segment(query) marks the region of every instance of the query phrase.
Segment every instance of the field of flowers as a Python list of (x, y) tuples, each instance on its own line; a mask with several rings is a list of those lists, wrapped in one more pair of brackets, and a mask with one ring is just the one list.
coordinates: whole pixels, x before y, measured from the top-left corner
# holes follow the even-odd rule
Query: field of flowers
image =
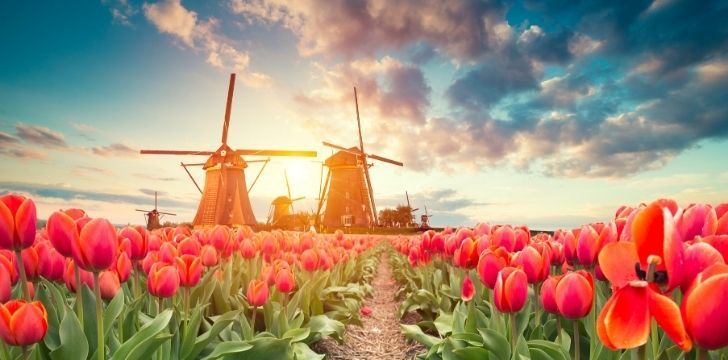
[(234, 230), (222, 226), (194, 231), (184, 227), (158, 229), (151, 232), (140, 226), (116, 228), (108, 220), (90, 217), (82, 209), (66, 209), (50, 214), (45, 228), (37, 229), (37, 213), (32, 199), (8, 193), (0, 199), (0, 359), (323, 359), (310, 346), (327, 337), (343, 343), (347, 324), (361, 324), (362, 304), (374, 292), (371, 283), (381, 258), (387, 259), (399, 286), (399, 316), (418, 319), (401, 324), (404, 336), (425, 346), (422, 359), (597, 359), (728, 359), (728, 205), (693, 204), (681, 209), (675, 201), (662, 199), (636, 207), (620, 207), (609, 222), (588, 224), (576, 229), (534, 234), (525, 226), (479, 224), (473, 228), (431, 230), (416, 236), (379, 237), (274, 231), (257, 233), (246, 227)]
[(430, 350), (422, 357), (435, 359), (728, 359), (728, 248), (728, 203), (715, 207), (696, 203), (683, 209), (673, 200), (658, 200), (650, 204), (618, 209), (611, 222), (590, 224), (574, 230), (532, 235), (527, 227), (478, 225), (474, 228), (448, 229), (439, 233), (430, 230), (420, 237), (400, 238), (390, 241), (400, 254), (391, 258), (395, 276), (402, 285), (400, 315), (416, 312), (423, 318), (417, 325), (401, 325), (408, 337), (426, 346)]
[(159, 229), (151, 232), (140, 226), (117, 229), (108, 220), (90, 217), (81, 209), (67, 209), (50, 214), (45, 229), (36, 230), (37, 216), (32, 199), (8, 193), (0, 199), (0, 359), (207, 359), (227, 358), (244, 359), (322, 359), (308, 346), (327, 336), (341, 342), (346, 324), (357, 324), (362, 301), (372, 290), (370, 284), (381, 249), (371, 237), (279, 232), (256, 233), (245, 227), (235, 230), (220, 226), (208, 230), (192, 231), (185, 227)]

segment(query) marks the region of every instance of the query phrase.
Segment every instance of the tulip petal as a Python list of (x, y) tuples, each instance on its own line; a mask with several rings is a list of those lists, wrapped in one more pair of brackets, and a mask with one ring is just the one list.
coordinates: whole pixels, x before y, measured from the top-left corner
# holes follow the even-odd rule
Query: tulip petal
[(728, 296), (728, 273), (723, 272), (709, 278), (693, 288), (684, 300), (683, 306), (686, 325), (689, 332), (696, 344), (702, 348), (713, 350), (728, 346), (728, 338), (728, 304), (725, 300)]
[(620, 241), (607, 244), (601, 251), (599, 255), (599, 265), (601, 270), (604, 275), (615, 287), (620, 288), (625, 286), (631, 281), (638, 280), (634, 266), (639, 261), (635, 244), (631, 242)]
[(9, 208), (5, 204), (4, 202), (0, 201), (0, 248), (7, 249), (13, 249), (13, 243), (15, 224), (13, 215)]
[(617, 348), (611, 341), (608, 334), (606, 326), (606, 319), (607, 315), (611, 312), (615, 302), (617, 296), (612, 296), (604, 305), (598, 317), (596, 326), (597, 334), (601, 342), (608, 348), (612, 350), (617, 350)]
[(15, 245), (24, 248), (32, 246), (35, 240), (37, 221), (36, 207), (34, 203), (31, 199), (25, 199), (18, 209), (15, 215), (16, 235), (17, 233), (19, 243)]
[(647, 258), (651, 255), (655, 255), (664, 258), (663, 253), (664, 235), (664, 222), (663, 211), (658, 203), (652, 203), (646, 208), (639, 212), (632, 224), (632, 239), (635, 243), (639, 259), (643, 268), (647, 268)]
[(604, 319), (604, 324), (607, 336), (615, 348), (622, 349), (632, 348), (646, 344), (650, 330), (650, 320), (648, 302), (648, 296), (646, 282), (643, 286), (635, 286), (629, 285), (618, 290), (614, 295), (614, 302), (610, 308)]
[(689, 351), (692, 347), (692, 343), (685, 329), (678, 306), (669, 298), (652, 290), (648, 290), (649, 298), (649, 308), (650, 312), (658, 324), (673, 341), (685, 352)]
[(44, 313), (33, 303), (28, 303), (20, 306), (17, 311), (13, 313), (10, 322), (10, 328), (13, 333), (17, 345), (23, 346), (33, 344), (41, 340), (45, 334), (47, 327), (47, 321), (44, 316)]

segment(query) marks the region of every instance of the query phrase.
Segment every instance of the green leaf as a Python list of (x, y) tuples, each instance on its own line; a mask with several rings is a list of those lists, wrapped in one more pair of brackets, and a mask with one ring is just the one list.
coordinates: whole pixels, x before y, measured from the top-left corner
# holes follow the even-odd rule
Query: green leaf
[(118, 360), (148, 358), (165, 340), (171, 337), (171, 335), (159, 335), (162, 331), (166, 330), (174, 311), (170, 309), (164, 311), (153, 320), (145, 325), (135, 334), (120, 346), (118, 350), (113, 355), (112, 360)]
[(447, 334), (452, 332), (453, 328), (452, 326), (453, 322), (453, 316), (451, 313), (447, 313), (443, 312), (435, 319), (434, 324), (440, 336), (446, 336)]
[(109, 334), (114, 322), (124, 310), (124, 293), (123, 289), (120, 289), (104, 311), (103, 315), (104, 327), (105, 334)]
[(485, 348), (487, 349), (495, 355), (497, 359), (504, 360), (510, 359), (511, 353), (510, 345), (507, 339), (496, 331), (492, 329), (478, 329), (478, 331), (481, 335)]
[(425, 334), (419, 326), (415, 325), (410, 325), (400, 324), (401, 328), (406, 336), (424, 345), (429, 349), (443, 340), (427, 334)]
[(529, 351), (534, 358), (534, 351), (538, 352), (539, 351), (544, 353), (550, 359), (560, 359), (565, 360), (569, 359), (569, 355), (560, 345), (553, 342), (548, 341), (544, 340), (532, 340), (527, 342)]
[(60, 324), (59, 332), (60, 340), (60, 345), (57, 349), (53, 350), (50, 354), (51, 359), (56, 360), (84, 360), (88, 357), (89, 348), (88, 343), (85, 337), (81, 335), (83, 331), (80, 323), (74, 312), (69, 309), (65, 313), (64, 317)]
[(467, 348), (455, 349), (453, 352), (459, 359), (464, 360), (485, 360), (489, 359), (489, 353), (486, 349), (479, 347), (465, 347)]
[(293, 344), (293, 348), (294, 358), (297, 360), (320, 360), (324, 359), (325, 355), (315, 353), (306, 343), (298, 342)]
[(288, 330), (282, 337), (284, 339), (291, 339), (291, 342), (296, 343), (294, 342), (299, 342), (305, 340), (309, 335), (311, 331), (309, 327), (306, 327), (302, 328), (297, 328)]
[(243, 310), (232, 310), (216, 318), (210, 330), (198, 337), (195, 342), (194, 346), (190, 352), (184, 356), (187, 359), (193, 359), (197, 357), (207, 345), (217, 338), (221, 331), (228, 327), (232, 322), (236, 320), (242, 311)]
[(210, 360), (219, 358), (228, 355), (233, 354), (237, 354), (252, 349), (253, 345), (245, 341), (230, 341), (228, 342), (222, 342), (218, 344), (215, 348), (212, 353), (205, 357), (204, 360)]
[(343, 341), (343, 337), (345, 326), (342, 322), (332, 319), (325, 315), (317, 315), (311, 317), (309, 321), (306, 325), (310, 330), (309, 340), (319, 340), (324, 337), (330, 336), (340, 343)]

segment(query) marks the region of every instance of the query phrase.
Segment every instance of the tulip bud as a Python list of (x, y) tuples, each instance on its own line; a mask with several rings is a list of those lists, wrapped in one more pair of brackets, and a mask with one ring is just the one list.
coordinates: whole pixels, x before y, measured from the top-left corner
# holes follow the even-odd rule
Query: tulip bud
[(118, 292), (121, 286), (119, 276), (113, 271), (104, 271), (100, 273), (99, 280), (101, 298), (105, 300), (110, 300), (114, 298)]
[(682, 307), (682, 314), (687, 332), (695, 343), (701, 348), (709, 350), (716, 350), (728, 346), (728, 324), (725, 320), (728, 315), (728, 304), (725, 300), (728, 289), (728, 265), (722, 264), (714, 264), (698, 275), (693, 285), (683, 298)]
[(146, 255), (148, 251), (148, 238), (145, 228), (141, 234), (137, 228), (129, 227), (124, 227), (119, 233), (120, 236), (129, 240), (131, 253), (130, 255), (130, 259), (135, 261), (143, 259)]
[(60, 212), (55, 212), (48, 218), (46, 226), (48, 237), (56, 250), (65, 257), (72, 257), (73, 255), (72, 249), (73, 243), (77, 241), (79, 234), (77, 226), (74, 219), (65, 213), (58, 211)]
[(178, 269), (180, 276), (180, 286), (185, 287), (194, 287), (199, 283), (203, 269), (203, 265), (198, 257), (191, 255), (183, 255), (175, 259), (175, 263)]
[(20, 195), (8, 194), (0, 197), (0, 249), (17, 250), (21, 250), (32, 246), (35, 240), (37, 219), (36, 214), (36, 208), (34, 202), (30, 199)]
[(579, 319), (586, 316), (591, 310), (594, 297), (594, 284), (591, 274), (585, 271), (582, 270), (566, 274), (558, 283), (555, 290), (555, 300), (560, 313), (565, 317), (569, 319)]
[(540, 289), (540, 299), (544, 310), (549, 313), (556, 314), (560, 314), (556, 301), (555, 296), (555, 290), (557, 285), (563, 276), (551, 276), (544, 281)]
[(461, 297), (463, 301), (470, 301), (473, 297), (475, 293), (475, 289), (471, 279), (467, 274), (463, 282), (461, 290)]
[(301, 255), (301, 263), (304, 270), (311, 272), (317, 270), (319, 262), (319, 258), (317, 252), (311, 249), (309, 249), (304, 251)]
[(250, 282), (246, 293), (248, 302), (251, 306), (258, 307), (265, 305), (268, 299), (269, 295), (269, 291), (267, 283), (264, 281), (255, 279)]
[(16, 346), (27, 346), (41, 341), (46, 334), (48, 326), (46, 310), (41, 302), (35, 301), (30, 303), (20, 300), (12, 300), (5, 304), (0, 304), (0, 338), (9, 345)]
[(151, 267), (147, 282), (149, 292), (154, 296), (162, 298), (168, 298), (175, 295), (180, 285), (180, 276), (177, 267), (163, 263), (156, 263)]
[(508, 265), (510, 261), (509, 256), (510, 256), (505, 249), (501, 247), (493, 251), (489, 250), (484, 251), (478, 262), (477, 271), (480, 281), (489, 288), (494, 289), (499, 271)]
[(526, 302), (528, 294), (528, 284), (527, 277), (523, 270), (511, 267), (505, 267), (498, 274), (494, 290), (494, 302), (496, 307), (500, 312), (507, 313), (516, 313), (522, 310)]
[(275, 279), (275, 284), (278, 291), (282, 293), (288, 293), (292, 292), (295, 288), (295, 279), (291, 270), (287, 268), (283, 268), (277, 272)]
[(201, 259), (203, 266), (210, 267), (218, 264), (218, 255), (217, 250), (213, 247), (209, 245), (202, 246), (201, 255)]
[(118, 253), (118, 242), (116, 230), (108, 220), (98, 218), (89, 221), (83, 228), (77, 241), (72, 244), (73, 256), (76, 263), (85, 270), (93, 272), (98, 272), (108, 269), (113, 265)]

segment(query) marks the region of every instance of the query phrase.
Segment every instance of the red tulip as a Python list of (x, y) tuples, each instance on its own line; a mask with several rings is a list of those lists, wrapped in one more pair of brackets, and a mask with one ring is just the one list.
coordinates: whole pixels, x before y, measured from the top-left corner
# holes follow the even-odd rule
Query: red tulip
[(6, 269), (11, 281), (11, 286), (17, 283), (19, 275), (17, 270), (16, 261), (16, 257), (11, 251), (5, 250), (0, 249), (0, 271), (3, 267)]
[(688, 246), (685, 250), (684, 275), (681, 287), (683, 293), (686, 293), (697, 276), (704, 270), (714, 264), (725, 264), (722, 254), (712, 246), (704, 242), (699, 242)]
[[(682, 242), (676, 232), (672, 214), (668, 207), (662, 208), (659, 202), (654, 202), (638, 213), (632, 224), (632, 237), (638, 258), (641, 273), (647, 274), (650, 262), (654, 265), (656, 274), (664, 273), (664, 276), (656, 276), (655, 280), (665, 292), (670, 291), (681, 284), (683, 276), (684, 259)], [(602, 258), (601, 253), (599, 257), (602, 270), (608, 278), (607, 270), (601, 262)], [(623, 266), (634, 267), (635, 264), (623, 263)], [(618, 258), (613, 261), (624, 261)]]
[[(565, 232), (561, 240), (563, 241), (563, 252), (565, 260), (571, 265), (577, 264), (579, 260), (577, 251), (578, 245), (577, 235), (573, 232), (577, 231), (576, 229), (573, 231), (569, 231)], [(580, 237), (580, 229), (578, 232)]]
[(555, 293), (556, 287), (563, 275), (558, 276), (552, 276), (546, 279), (543, 283), (540, 290), (540, 299), (544, 310), (549, 313), (556, 314), (560, 314), (558, 306), (555, 297)]
[(126, 253), (122, 252), (117, 259), (113, 268), (118, 276), (121, 283), (125, 283), (129, 278), (131, 274), (132, 266), (131, 261)]
[(161, 245), (159, 252), (159, 260), (167, 264), (172, 265), (174, 264), (175, 258), (179, 256), (179, 252), (173, 243), (169, 242), (166, 242)]
[(11, 298), (12, 292), (12, 283), (9, 269), (5, 268), (4, 264), (0, 263), (0, 303), (6, 302)]
[(147, 230), (143, 228), (125, 227), (119, 231), (119, 235), (123, 238), (129, 239), (130, 244), (131, 254), (129, 254), (130, 260), (137, 261), (143, 259), (146, 255), (148, 251), (148, 235)]
[(40, 261), (36, 248), (33, 246), (22, 250), (21, 255), (25, 272), (26, 277), (29, 279), (34, 280), (38, 278), (39, 263)]
[(500, 246), (505, 248), (508, 252), (514, 251), (516, 243), (515, 233), (513, 229), (509, 224), (505, 226), (497, 227), (494, 231), (491, 238), (492, 244), (496, 246)]
[(178, 269), (180, 276), (180, 285), (183, 287), (195, 287), (199, 282), (202, 274), (203, 268), (200, 258), (192, 255), (183, 255), (175, 259), (175, 263)]
[(676, 304), (669, 298), (652, 289), (646, 281), (632, 281), (624, 287), (617, 289), (604, 306), (597, 320), (597, 334), (604, 345), (612, 350), (632, 348), (646, 344), (650, 331), (650, 317), (654, 318), (659, 326), (664, 330), (666, 335), (684, 351), (690, 351), (692, 343), (686, 331), (680, 315), (680, 311)]
[(99, 280), (101, 298), (105, 300), (110, 300), (114, 298), (118, 292), (121, 286), (119, 276), (113, 271), (104, 271), (100, 273)]
[(475, 289), (472, 281), (470, 277), (471, 276), (466, 275), (462, 285), (461, 292), (461, 297), (463, 301), (470, 301), (473, 297), (475, 293)]
[(585, 226), (581, 229), (577, 243), (576, 253), (580, 264), (585, 266), (592, 267), (596, 265), (598, 253), (605, 244), (613, 242), (617, 240), (617, 229), (615, 223), (610, 223), (598, 233), (592, 226), (588, 225)]
[(65, 258), (52, 246), (47, 242), (42, 242), (35, 245), (38, 255), (39, 262), (38, 263), (38, 274), (47, 279), (55, 281), (62, 281), (65, 264)]
[(265, 305), (268, 299), (269, 295), (269, 291), (267, 283), (261, 280), (253, 279), (249, 284), (247, 291), (247, 296), (248, 302), (251, 306), (258, 307)]
[[(67, 288), (71, 293), (76, 292), (75, 264), (74, 264), (73, 260), (67, 259), (65, 266), (64, 276), (63, 278)], [(93, 273), (84, 270), (79, 268), (80, 273), (81, 283), (86, 285), (93, 290), (94, 284)]]
[(728, 235), (728, 213), (724, 213), (723, 216), (718, 219), (716, 226), (716, 232), (714, 232), (718, 235)]
[(480, 258), (477, 265), (477, 271), (480, 281), (489, 288), (493, 289), (495, 286), (499, 271), (509, 265), (510, 261), (510, 255), (504, 248), (500, 247), (495, 250), (487, 250), (481, 254)]
[(73, 255), (72, 249), (73, 243), (77, 241), (79, 236), (79, 232), (75, 220), (64, 212), (59, 211), (54, 213), (48, 218), (46, 226), (49, 239), (57, 251), (64, 257), (72, 257)]
[(240, 248), (241, 254), (243, 258), (250, 259), (254, 258), (256, 256), (257, 250), (252, 240), (247, 238), (242, 241)]
[(8, 194), (0, 197), (0, 249), (21, 250), (32, 246), (35, 240), (37, 219), (36, 214), (36, 208), (34, 202), (30, 199), (20, 195)]
[(176, 267), (174, 266), (163, 263), (156, 263), (151, 267), (147, 282), (149, 292), (154, 296), (162, 298), (168, 298), (175, 295), (180, 285), (180, 275)]
[(494, 302), (496, 307), (500, 312), (507, 313), (515, 313), (521, 311), (526, 302), (528, 294), (528, 283), (526, 274), (520, 269), (509, 267), (505, 267), (498, 274), (494, 290)]
[(579, 319), (585, 317), (591, 310), (595, 292), (594, 283), (591, 274), (585, 271), (581, 270), (576, 272), (571, 272), (563, 276), (556, 286), (554, 298), (559, 310), (560, 314), (569, 319)]
[(288, 293), (292, 292), (295, 288), (295, 279), (291, 270), (287, 268), (283, 268), (277, 272), (275, 279), (275, 284), (278, 291), (282, 293)]
[(688, 331), (694, 342), (702, 349), (715, 350), (728, 346), (728, 322), (724, 321), (728, 318), (728, 304), (725, 300), (728, 296), (728, 265), (722, 264), (717, 264), (710, 267), (698, 275), (692, 287), (684, 296), (682, 306), (682, 315)]
[(202, 246), (201, 255), (201, 259), (203, 266), (210, 267), (218, 264), (218, 257), (217, 250), (213, 247), (209, 245)]
[(187, 237), (178, 243), (177, 248), (179, 255), (187, 255), (200, 256), (201, 246), (198, 241), (194, 238), (190, 237)]
[(48, 326), (46, 310), (41, 302), (35, 301), (30, 303), (20, 300), (13, 300), (3, 305), (4, 304), (0, 304), (0, 338), (8, 344), (14, 346), (27, 346), (41, 341), (46, 334)]
[(550, 268), (550, 259), (544, 259), (540, 253), (533, 246), (527, 246), (515, 254), (511, 262), (511, 266), (520, 267), (526, 273), (529, 283), (536, 283), (544, 280), (548, 275)]
[(477, 264), (479, 255), (477, 251), (477, 245), (472, 238), (465, 238), (462, 242), (459, 248), (454, 252), (453, 262), (455, 266), (466, 268), (474, 268)]
[(717, 215), (714, 209), (710, 205), (702, 204), (697, 204), (689, 207), (681, 214), (679, 214), (675, 222), (678, 234), (683, 241), (688, 241), (693, 239), (697, 236), (703, 237), (713, 235), (716, 233), (717, 227)]
[(108, 220), (100, 219), (93, 219), (84, 226), (77, 241), (73, 243), (73, 257), (78, 266), (88, 271), (97, 272), (108, 269), (113, 265), (118, 253), (118, 243), (116, 231), (112, 224)]
[(301, 255), (301, 264), (304, 269), (305, 270), (310, 272), (315, 271), (318, 267), (319, 262), (319, 258), (317, 252), (311, 249), (303, 251)]

